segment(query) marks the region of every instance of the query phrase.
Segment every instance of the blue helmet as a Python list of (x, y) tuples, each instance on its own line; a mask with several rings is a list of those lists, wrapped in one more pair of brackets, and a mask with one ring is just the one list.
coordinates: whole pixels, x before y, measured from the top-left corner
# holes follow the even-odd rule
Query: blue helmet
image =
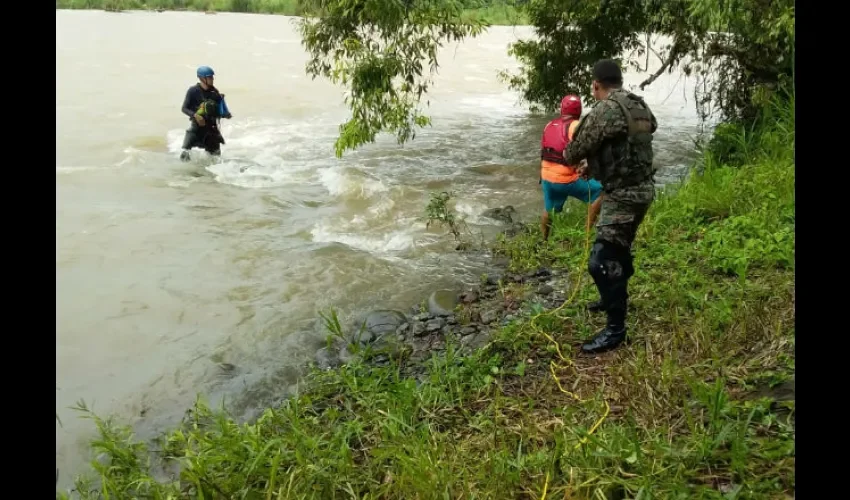
[(213, 69), (208, 66), (200, 66), (197, 70), (197, 74), (198, 78), (202, 78), (213, 77), (215, 73), (214, 73)]

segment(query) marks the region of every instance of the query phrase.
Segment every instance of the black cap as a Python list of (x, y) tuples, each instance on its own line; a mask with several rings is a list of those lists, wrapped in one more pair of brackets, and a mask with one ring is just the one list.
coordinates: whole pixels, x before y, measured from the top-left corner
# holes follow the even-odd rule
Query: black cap
[(621, 70), (618, 64), (614, 61), (610, 59), (604, 59), (595, 63), (592, 70), (593, 79), (605, 85), (621, 85), (623, 82), (623, 78)]

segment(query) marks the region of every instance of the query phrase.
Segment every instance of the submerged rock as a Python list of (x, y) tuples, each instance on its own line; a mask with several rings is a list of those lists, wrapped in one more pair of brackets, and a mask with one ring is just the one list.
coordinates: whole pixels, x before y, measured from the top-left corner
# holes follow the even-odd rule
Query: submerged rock
[(509, 205), (502, 208), (499, 207), (486, 210), (482, 213), (482, 216), (486, 217), (506, 223), (513, 223), (513, 217), (516, 213), (516, 210), (511, 206)]
[(355, 355), (350, 350), (348, 346), (344, 346), (339, 352), (338, 357), (340, 364), (347, 364), (351, 362), (355, 359)]
[(460, 301), (465, 304), (470, 304), (478, 301), (480, 295), (477, 291), (474, 290), (463, 293), (460, 297)]
[(518, 222), (513, 222), (510, 227), (502, 232), (503, 235), (508, 238), (513, 238), (521, 234), (530, 232), (529, 226)]
[(400, 327), (407, 323), (407, 318), (402, 312), (394, 310), (376, 310), (368, 313), (361, 324), (363, 329), (358, 328), (358, 333), (355, 333), (354, 338), (361, 344), (369, 344), (386, 335), (391, 333), (395, 334)]
[(339, 356), (339, 350), (333, 346), (328, 347), (323, 347), (316, 352), (315, 357), (316, 364), (319, 369), (326, 371), (338, 367), (341, 363)]
[(456, 293), (451, 290), (437, 290), (430, 295), (428, 302), (429, 313), (434, 316), (448, 316), (452, 314), (458, 302)]
[(489, 287), (497, 287), (504, 276), (500, 273), (495, 273), (487, 276), (486, 281), (486, 285)]
[(387, 359), (398, 356), (404, 348), (404, 341), (400, 339), (397, 335), (393, 334), (394, 335), (385, 335), (376, 340), (376, 342), (370, 346), (371, 352), (379, 357), (385, 356)]

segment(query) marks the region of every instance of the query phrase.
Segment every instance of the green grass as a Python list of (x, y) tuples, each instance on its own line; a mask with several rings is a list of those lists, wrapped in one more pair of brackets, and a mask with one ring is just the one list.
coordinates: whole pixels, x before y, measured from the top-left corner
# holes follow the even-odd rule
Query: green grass
[[(631, 283), (630, 344), (608, 355), (592, 358), (575, 355), (577, 345), (603, 325), (604, 318), (587, 315), (579, 305), (596, 297), (593, 285), (584, 277), (575, 302), (554, 315), (527, 316), (500, 330), (487, 348), (463, 359), (452, 349), (432, 360), (422, 383), (399, 376), (403, 358), (386, 368), (355, 363), (332, 372), (311, 374), (308, 390), (279, 409), (268, 409), (256, 423), (242, 425), (199, 402), (181, 428), (171, 432), (153, 449), (134, 440), (127, 428), (89, 413), (100, 433), (92, 452), (105, 458), (94, 462), (94, 483), (78, 482), (82, 498), (231, 498), (256, 499), (607, 498), (675, 499), (789, 498), (796, 482), (793, 404), (746, 397), (757, 387), (777, 384), (794, 376), (794, 101), (773, 103), (760, 123), (750, 128), (724, 125), (687, 183), (657, 199), (640, 231), (635, 251), (637, 272)], [(536, 247), (537, 233), (498, 244), (517, 269), (549, 265), (569, 268), (575, 282), (585, 272), (584, 205), (578, 204), (556, 221), (550, 246)]]
[[(258, 13), (297, 16), (301, 15), (303, 11), (297, 0), (56, 0), (56, 9), (94, 9), (117, 10), (152, 10), (156, 9), (200, 11)], [(483, 21), (492, 25), (528, 25), (528, 19), (521, 10), (511, 5), (503, 4), (465, 10), (463, 15), (466, 19)]]

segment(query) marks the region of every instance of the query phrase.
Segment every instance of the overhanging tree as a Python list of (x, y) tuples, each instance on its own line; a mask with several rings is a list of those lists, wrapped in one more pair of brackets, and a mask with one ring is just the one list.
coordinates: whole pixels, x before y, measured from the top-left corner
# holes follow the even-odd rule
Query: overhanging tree
[(461, 2), (438, 0), (307, 0), (305, 6), (309, 14), (300, 24), (302, 41), (310, 56), (306, 71), (313, 77), (322, 76), (347, 88), (346, 102), (353, 116), (340, 127), (340, 135), (335, 144), (336, 155), (374, 141), (377, 134), (384, 131), (394, 134), (400, 144), (415, 137), (415, 128), (428, 125), (431, 120), (421, 112), (421, 99), (427, 91), (438, 68), (437, 51), (443, 44), (477, 35), (485, 27), (482, 23), (461, 21), (463, 9)]
[[(696, 101), (703, 118), (716, 111), (726, 120), (752, 119), (758, 98), (793, 79), (795, 17), (794, 0), (532, 0), (520, 4), (533, 25), (536, 38), (513, 43), (509, 51), (522, 64), (518, 74), (500, 73), (510, 88), (517, 90), (532, 110), (554, 110), (565, 93), (577, 93), (589, 99), (591, 65), (598, 59), (627, 57), (626, 70), (648, 71), (648, 57), (659, 57), (661, 67), (642, 82), (641, 90), (665, 72), (680, 69), (698, 78)], [(475, 36), (488, 26), (484, 23), (463, 19), (463, 2), (448, 0), (303, 0), (306, 15), (300, 25), (303, 43), (310, 56), (306, 71), (314, 77), (322, 76), (347, 88), (346, 102), (353, 116), (340, 127), (340, 135), (335, 145), (337, 155), (375, 140), (379, 132), (394, 134), (400, 144), (414, 138), (416, 128), (428, 125), (431, 120), (422, 112), (422, 101), (438, 68), (437, 51), (443, 44)], [(650, 37), (661, 35), (671, 42), (659, 47), (651, 46)]]

